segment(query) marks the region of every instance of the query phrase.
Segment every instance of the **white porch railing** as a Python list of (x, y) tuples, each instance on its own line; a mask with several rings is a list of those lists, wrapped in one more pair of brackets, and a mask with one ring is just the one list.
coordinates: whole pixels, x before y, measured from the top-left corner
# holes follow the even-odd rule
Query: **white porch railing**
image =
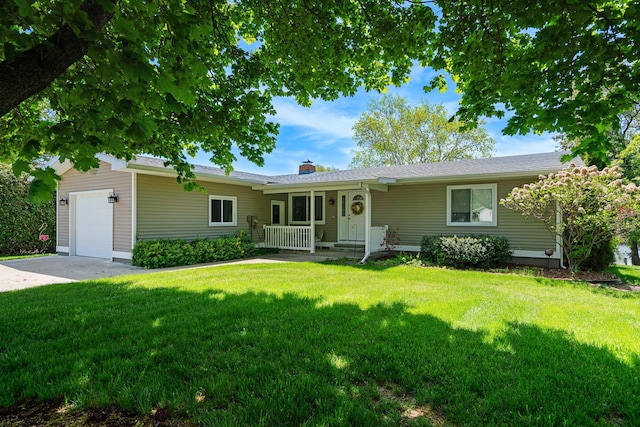
[(265, 246), (274, 248), (294, 250), (311, 250), (311, 242), (315, 241), (311, 237), (311, 226), (270, 226), (264, 225)]
[[(275, 248), (293, 250), (311, 250), (311, 243), (315, 244), (315, 238), (311, 238), (311, 226), (281, 226), (263, 225), (264, 233), (265, 246)], [(370, 251), (375, 252), (387, 250), (386, 241), (388, 226), (379, 226), (371, 228), (370, 236), (371, 240)]]
[(370, 238), (371, 238), (371, 242), (370, 249), (371, 253), (388, 250), (386, 246), (386, 240), (388, 228), (387, 224), (384, 226), (379, 226), (371, 227)]

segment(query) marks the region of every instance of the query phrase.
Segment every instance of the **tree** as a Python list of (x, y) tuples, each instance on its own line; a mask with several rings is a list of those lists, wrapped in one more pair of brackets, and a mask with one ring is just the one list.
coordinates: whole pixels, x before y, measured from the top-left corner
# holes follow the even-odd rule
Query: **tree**
[[(55, 0), (35, 3), (13, 0), (0, 3), (0, 76), (0, 159), (12, 161), (15, 173), (31, 170), (43, 187), (55, 187), (52, 173), (30, 169), (30, 160), (44, 151), (72, 161), (77, 169), (85, 170), (98, 165), (95, 154), (102, 151), (127, 160), (139, 152), (167, 158), (183, 178), (193, 177), (185, 155), (194, 155), (200, 148), (211, 154), (211, 161), (230, 170), (234, 157), (230, 149), (236, 144), (242, 156), (262, 165), (263, 155), (273, 149), (278, 126), (267, 118), (275, 113), (270, 100), (275, 96), (294, 96), (300, 104), (309, 104), (312, 98), (332, 99), (354, 93), (359, 86), (380, 90), (390, 84), (400, 84), (413, 66), (411, 59), (427, 48), (425, 40), (415, 40), (412, 32), (427, 33), (435, 18), (431, 9), (418, 5), (409, 7), (393, 2), (371, 2), (363, 6), (357, 2), (242, 1), (200, 0), (173, 1)], [(388, 38), (390, 29), (398, 38)]]
[[(640, 41), (640, 3), (636, 0), (611, 1), (607, 0), (564, 2), (549, 0), (528, 1), (435, 0), (441, 11), (439, 29), (430, 45), (434, 47), (428, 65), (454, 74), (458, 89), (463, 93), (458, 116), (464, 121), (474, 121), (483, 116), (504, 116), (507, 111), (513, 112), (504, 131), (508, 134), (523, 134), (529, 131), (563, 132), (580, 142), (573, 154), (588, 154), (593, 158), (604, 159), (612, 144), (607, 134), (612, 129), (619, 129), (618, 116), (631, 109), (640, 92), (640, 71), (637, 45)], [(439, 76), (429, 87), (444, 87), (444, 76)]]
[[(617, 157), (615, 163), (619, 165), (624, 172), (624, 176), (629, 180), (633, 182), (640, 182), (640, 133), (638, 133), (629, 142)], [(631, 250), (631, 261), (632, 265), (640, 265), (640, 257), (639, 253), (640, 241), (640, 229), (637, 229), (630, 233), (627, 240)]]
[[(618, 115), (616, 126), (605, 131), (604, 136), (608, 142), (608, 150), (604, 155), (598, 156), (592, 156), (586, 153), (581, 156), (585, 163), (603, 168), (614, 163), (619, 163), (620, 156), (633, 139), (640, 133), (640, 101), (634, 101), (630, 109)], [(554, 137), (562, 149), (568, 151), (575, 151), (582, 144), (581, 140), (568, 138), (566, 134), (561, 134)], [(638, 175), (629, 175), (625, 167), (623, 174), (630, 179)]]
[[(574, 273), (589, 257), (593, 248), (617, 235), (627, 235), (637, 227), (640, 214), (640, 189), (633, 183), (624, 185), (621, 179), (622, 175), (618, 167), (605, 168), (600, 172), (596, 166), (582, 167), (572, 166), (556, 174), (540, 175), (538, 183), (526, 184), (520, 188), (514, 188), (508, 196), (500, 202), (503, 206), (521, 213), (526, 217), (541, 221), (550, 232), (561, 239), (564, 252), (568, 262), (568, 268)], [(561, 214), (561, 221), (556, 220)]]
[[(630, 110), (626, 111), (618, 116), (618, 126), (609, 130), (605, 133), (609, 141), (609, 149), (604, 157), (594, 157), (587, 154), (582, 156), (587, 164), (594, 164), (600, 168), (611, 164), (621, 166), (623, 178), (630, 182), (637, 182), (640, 175), (640, 102), (636, 101)], [(628, 242), (631, 249), (631, 261), (633, 265), (640, 265), (639, 247), (640, 243), (640, 231), (628, 234)], [(564, 150), (573, 150), (580, 145), (581, 141), (567, 138), (566, 135), (560, 135), (557, 139)]]
[[(575, 151), (600, 157), (610, 145), (604, 134), (640, 94), (640, 71), (637, 54), (640, 31), (638, 0), (574, 2), (456, 0), (369, 2), (278, 0), (187, 0), (183, 1), (47, 0), (38, 2), (7, 0), (0, 3), (0, 158), (12, 162), (15, 173), (29, 169), (30, 160), (45, 151), (72, 160), (76, 168), (85, 170), (98, 164), (93, 154), (103, 152), (127, 159), (140, 152), (165, 157), (185, 179), (193, 176), (185, 157), (201, 148), (211, 153), (212, 162), (229, 169), (232, 163), (231, 147), (236, 145), (242, 155), (259, 164), (274, 145), (278, 126), (267, 118), (274, 112), (270, 102), (273, 96), (291, 96), (306, 106), (315, 98), (330, 99), (354, 93), (361, 86), (374, 91), (405, 82), (415, 61), (442, 71), (426, 88), (443, 88), (446, 72), (452, 75), (463, 97), (457, 117), (471, 127), (485, 117), (513, 112), (505, 131), (510, 134), (538, 131), (562, 131), (582, 141)], [(36, 178), (43, 190), (56, 184), (52, 172), (37, 171)]]
[(385, 95), (370, 103), (368, 112), (363, 113), (354, 126), (354, 138), (358, 146), (351, 163), (349, 167), (358, 168), (447, 161), (491, 156), (496, 142), (482, 129), (478, 128), (463, 130), (463, 124), (455, 119), (449, 120), (447, 113), (442, 105), (432, 105), (425, 101), (420, 105), (413, 107), (401, 96)]
[(339, 171), (339, 169), (335, 167), (331, 166), (325, 166), (318, 164), (316, 166), (316, 172), (334, 172)]

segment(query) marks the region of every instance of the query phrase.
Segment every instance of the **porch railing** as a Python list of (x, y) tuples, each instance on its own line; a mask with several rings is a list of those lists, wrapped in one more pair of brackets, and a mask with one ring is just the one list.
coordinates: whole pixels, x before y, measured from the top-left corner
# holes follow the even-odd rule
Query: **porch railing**
[(386, 225), (384, 226), (377, 226), (371, 227), (371, 231), (370, 235), (371, 241), (371, 252), (377, 252), (387, 250), (386, 241), (388, 226)]
[[(311, 226), (281, 226), (263, 225), (264, 233), (265, 246), (269, 247), (292, 250), (310, 250), (312, 242), (315, 243), (315, 238), (311, 237)], [(375, 252), (387, 250), (386, 241), (388, 226), (378, 226), (376, 227), (371, 227), (371, 252)]]
[(311, 239), (311, 226), (270, 226), (264, 225), (265, 246), (276, 248), (294, 250), (311, 250), (310, 242), (314, 239)]

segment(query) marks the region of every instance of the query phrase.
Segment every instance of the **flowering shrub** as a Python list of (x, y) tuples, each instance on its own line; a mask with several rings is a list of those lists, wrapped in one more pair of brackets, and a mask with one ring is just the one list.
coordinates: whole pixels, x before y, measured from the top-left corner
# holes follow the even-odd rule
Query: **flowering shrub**
[(617, 167), (605, 168), (600, 172), (596, 166), (584, 167), (572, 166), (556, 174), (540, 175), (538, 182), (514, 188), (508, 196), (499, 202), (508, 208), (520, 212), (526, 217), (535, 219), (542, 222), (550, 232), (561, 239), (564, 252), (571, 271), (577, 271), (589, 257), (593, 249), (617, 235), (625, 236), (637, 226), (640, 196), (638, 187), (634, 184), (624, 184), (621, 179), (621, 173)]
[(382, 242), (380, 246), (383, 247), (385, 251), (395, 251), (401, 240), (398, 235), (399, 227), (395, 228), (397, 229), (388, 230), (384, 237)]
[(171, 239), (148, 240), (137, 242), (133, 249), (133, 265), (149, 268), (159, 268), (236, 259), (252, 256), (257, 252), (255, 245), (244, 232), (236, 236), (225, 236), (212, 240), (200, 238), (190, 242), (185, 240)]
[(493, 268), (508, 263), (511, 257), (508, 240), (504, 237), (483, 235), (471, 235), (467, 236), (424, 236), (422, 240), (421, 249), (424, 258), (432, 264), (449, 266), (457, 268)]

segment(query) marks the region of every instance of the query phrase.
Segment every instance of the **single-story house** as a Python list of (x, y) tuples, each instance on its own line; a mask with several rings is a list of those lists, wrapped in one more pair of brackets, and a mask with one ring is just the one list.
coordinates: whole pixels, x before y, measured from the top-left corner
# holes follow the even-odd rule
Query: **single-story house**
[[(227, 174), (217, 167), (195, 166), (194, 172), (205, 191), (185, 191), (175, 178), (175, 172), (160, 159), (140, 156), (128, 162), (106, 155), (99, 155), (100, 167), (89, 172), (77, 172), (68, 161), (51, 160), (50, 164), (62, 178), (57, 188), (57, 251), (62, 254), (124, 260), (131, 259), (133, 245), (140, 240), (167, 238), (193, 239), (203, 237), (210, 238), (245, 231), (258, 243), (275, 247), (313, 251), (317, 248), (361, 245), (366, 256), (388, 247), (405, 251), (419, 251), (422, 237), (428, 235), (490, 234), (508, 237), (515, 260), (540, 264), (549, 262), (544, 250), (553, 249), (552, 262), (557, 266), (562, 258), (560, 243), (539, 223), (526, 221), (522, 216), (499, 205), (499, 201), (515, 187), (536, 181), (539, 175), (558, 171), (568, 166), (560, 160), (564, 152), (538, 154), (316, 173), (311, 162), (304, 162), (296, 174), (269, 176), (235, 171)], [(579, 158), (572, 161), (578, 165), (584, 164)]]

